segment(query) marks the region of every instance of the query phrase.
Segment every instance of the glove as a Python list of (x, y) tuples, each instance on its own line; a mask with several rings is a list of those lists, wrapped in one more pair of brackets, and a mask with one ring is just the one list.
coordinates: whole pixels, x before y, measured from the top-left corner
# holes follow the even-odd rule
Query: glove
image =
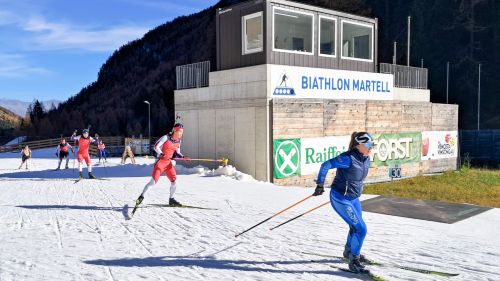
[(55, 154), (58, 158), (58, 153), (56, 153)]
[(318, 184), (313, 194), (311, 195), (315, 196), (322, 195), (324, 192), (324, 188), (322, 184)]
[(157, 157), (162, 160), (166, 159), (164, 154), (162, 153)]

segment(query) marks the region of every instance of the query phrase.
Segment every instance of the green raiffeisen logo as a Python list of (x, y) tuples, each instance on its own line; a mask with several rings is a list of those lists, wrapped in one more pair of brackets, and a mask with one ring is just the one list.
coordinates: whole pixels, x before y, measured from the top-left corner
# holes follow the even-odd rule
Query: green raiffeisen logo
[(394, 164), (398, 164), (414, 162), (419, 162), (421, 157), (421, 149), (422, 139), (420, 133), (399, 133), (395, 134), (383, 134), (374, 136), (374, 145), (371, 156), (372, 163), (371, 164), (372, 167), (387, 166), (391, 163)]
[(306, 147), (305, 150), (305, 164), (317, 164), (317, 163), (321, 164), (326, 161), (330, 159), (334, 158), (341, 154), (345, 149), (343, 150), (338, 149), (340, 148), (333, 146), (329, 146), (331, 147), (316, 150), (314, 147)]
[(274, 141), (273, 145), (274, 151), (274, 178), (284, 178), (297, 175), (300, 175), (300, 150), (301, 144), (300, 139), (278, 139)]

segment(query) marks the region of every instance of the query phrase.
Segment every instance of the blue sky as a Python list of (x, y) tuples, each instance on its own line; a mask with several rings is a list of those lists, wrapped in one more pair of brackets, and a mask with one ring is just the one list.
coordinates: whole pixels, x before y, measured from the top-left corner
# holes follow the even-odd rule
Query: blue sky
[(83, 87), (96, 80), (99, 68), (113, 52), (123, 44), (142, 37), (146, 32), (159, 25), (182, 15), (188, 15), (199, 11), (217, 3), (217, 0), (184, 0), (180, 1), (142, 0), (94, 0), (78, 1), (52, 0), (0, 0), (0, 98), (6, 98), (30, 101), (36, 98), (42, 100), (55, 99), (64, 100), (77, 93)]

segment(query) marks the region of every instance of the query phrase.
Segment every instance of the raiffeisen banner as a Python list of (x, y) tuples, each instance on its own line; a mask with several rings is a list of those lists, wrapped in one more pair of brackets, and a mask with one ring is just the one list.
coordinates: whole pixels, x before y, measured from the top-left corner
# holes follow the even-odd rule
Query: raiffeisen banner
[(392, 100), (394, 95), (393, 80), (393, 75), (367, 72), (348, 71), (344, 70), (301, 67), (286, 66), (278, 65), (270, 65), (271, 82), (271, 96), (282, 98), (311, 98), (334, 99), (355, 99), (378, 100)]
[(438, 159), (449, 158), (456, 158), (458, 150), (458, 131), (423, 131), (422, 134), (422, 160)]
[(322, 163), (337, 156), (343, 152), (347, 151), (350, 139), (350, 136), (331, 136), (333, 137), (315, 138), (305, 138), (301, 139), (301, 174), (304, 175), (314, 174), (318, 172)]

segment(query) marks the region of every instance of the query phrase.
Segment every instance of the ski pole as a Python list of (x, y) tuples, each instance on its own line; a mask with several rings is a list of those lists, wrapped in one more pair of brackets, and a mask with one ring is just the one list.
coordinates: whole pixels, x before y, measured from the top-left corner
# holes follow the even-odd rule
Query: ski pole
[(325, 205), (330, 203), (330, 201), (328, 201), (308, 211), (297, 216), (282, 223), (274, 227), (270, 228), (270, 230), (272, 230), (281, 226), (298, 218), (311, 212), (324, 206)]
[(240, 233), (235, 235), (235, 237), (239, 237), (238, 236), (243, 234), (250, 230), (267, 221), (281, 214), (291, 208), (313, 197), (313, 195), (310, 195), (305, 198), (299, 201), (288, 207), (277, 213), (266, 219), (251, 227)]
[(173, 160), (177, 160), (192, 161), (199, 161), (216, 162), (220, 162), (225, 166), (227, 166), (229, 159), (224, 158), (220, 159), (212, 159), (194, 158), (190, 158), (190, 160), (187, 160), (183, 158), (173, 158)]

